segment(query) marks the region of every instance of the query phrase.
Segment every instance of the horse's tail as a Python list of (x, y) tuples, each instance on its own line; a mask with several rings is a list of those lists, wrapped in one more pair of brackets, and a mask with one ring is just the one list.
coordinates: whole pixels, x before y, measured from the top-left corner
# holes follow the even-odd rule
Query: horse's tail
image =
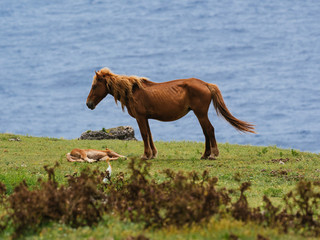
[(234, 127), (238, 130), (242, 132), (247, 132), (256, 133), (254, 130), (254, 125), (252, 124), (238, 119), (233, 116), (228, 109), (224, 101), (221, 93), (217, 85), (208, 83), (208, 87), (211, 92), (214, 107), (216, 111), (218, 116), (222, 116), (224, 118)]

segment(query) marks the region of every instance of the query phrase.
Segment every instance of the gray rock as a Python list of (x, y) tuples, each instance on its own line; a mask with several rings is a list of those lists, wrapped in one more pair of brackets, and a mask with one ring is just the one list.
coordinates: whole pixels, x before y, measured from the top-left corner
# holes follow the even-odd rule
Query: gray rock
[(111, 139), (130, 140), (137, 140), (135, 137), (134, 133), (134, 129), (130, 126), (119, 126), (119, 127), (107, 129), (103, 129), (99, 131), (90, 131), (90, 130), (83, 133), (81, 135), (79, 139), (82, 140), (96, 140)]

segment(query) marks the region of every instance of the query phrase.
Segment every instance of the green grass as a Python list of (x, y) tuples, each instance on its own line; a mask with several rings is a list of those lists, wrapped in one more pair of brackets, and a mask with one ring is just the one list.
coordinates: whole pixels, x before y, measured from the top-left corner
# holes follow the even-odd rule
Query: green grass
[[(320, 155), (300, 151), (293, 149), (280, 149), (275, 146), (261, 147), (226, 144), (219, 144), (220, 155), (217, 160), (199, 160), (204, 149), (204, 143), (194, 142), (160, 142), (155, 143), (158, 150), (158, 159), (150, 160), (152, 164), (150, 172), (154, 179), (160, 182), (164, 179), (163, 170), (168, 168), (174, 171), (181, 171), (188, 172), (193, 171), (202, 172), (207, 169), (211, 176), (219, 177), (218, 188), (238, 189), (241, 182), (251, 181), (252, 186), (246, 193), (250, 206), (261, 206), (263, 196), (267, 195), (275, 205), (282, 203), (283, 196), (295, 187), (298, 181), (302, 179), (309, 181), (320, 181)], [(92, 164), (80, 163), (70, 163), (66, 161), (65, 154), (75, 148), (86, 148), (103, 149), (107, 147), (129, 158), (138, 157), (143, 154), (143, 143), (138, 141), (103, 140), (99, 141), (85, 140), (69, 140), (50, 138), (41, 138), (26, 136), (18, 136), (10, 134), (0, 134), (0, 181), (7, 186), (7, 194), (11, 194), (13, 190), (22, 180), (26, 180), (29, 186), (34, 187), (38, 186), (38, 178), (46, 179), (47, 175), (43, 167), (45, 165), (53, 166), (57, 161), (60, 165), (55, 171), (57, 181), (62, 184), (66, 182), (65, 175), (80, 171), (87, 167), (103, 170), (107, 168), (105, 161)], [(104, 220), (97, 226), (92, 228), (86, 227), (76, 229), (57, 223), (53, 223), (44, 227), (37, 232), (24, 236), (28, 239), (89, 239), (124, 239), (130, 236), (136, 236), (141, 233), (152, 239), (230, 239), (230, 234), (234, 234), (243, 239), (256, 239), (259, 233), (271, 239), (304, 239), (306, 238), (293, 233), (285, 235), (274, 229), (264, 228), (253, 223), (245, 224), (230, 218), (217, 219), (213, 218), (209, 223), (180, 229), (175, 228), (163, 229), (143, 229), (143, 225), (126, 221), (121, 221), (115, 216), (105, 216)], [(113, 176), (120, 172), (128, 174), (128, 164), (130, 160), (120, 159), (112, 162)], [(11, 232), (8, 228), (0, 237), (5, 239), (9, 238)], [(14, 137), (19, 137), (22, 141), (8, 141)], [(282, 159), (283, 164), (279, 163), (279, 159)]]

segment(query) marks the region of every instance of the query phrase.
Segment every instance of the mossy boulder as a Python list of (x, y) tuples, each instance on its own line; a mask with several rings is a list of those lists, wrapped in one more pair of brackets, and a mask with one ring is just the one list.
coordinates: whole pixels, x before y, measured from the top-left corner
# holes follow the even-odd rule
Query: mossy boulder
[(102, 130), (96, 131), (87, 131), (81, 134), (80, 138), (78, 139), (83, 140), (97, 140), (110, 139), (129, 140), (138, 140), (135, 138), (134, 129), (130, 126), (121, 126), (117, 127), (108, 129), (103, 128)]

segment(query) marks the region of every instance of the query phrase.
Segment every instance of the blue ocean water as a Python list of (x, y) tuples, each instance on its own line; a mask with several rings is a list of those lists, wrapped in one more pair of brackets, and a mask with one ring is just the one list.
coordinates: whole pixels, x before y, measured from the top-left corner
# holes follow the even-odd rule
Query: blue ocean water
[[(95, 70), (108, 66), (115, 73), (148, 77), (151, 81), (160, 82), (181, 78), (195, 77), (219, 86), (229, 109), (237, 118), (256, 124), (258, 135), (240, 134), (223, 120), (216, 116), (214, 109), (210, 108), (209, 116), (215, 128), (218, 142), (258, 145), (276, 145), (280, 147), (299, 149), (305, 151), (320, 152), (320, 103), (320, 2), (316, 0), (304, 1), (281, 0), (257, 1), (253, 0), (241, 1), (195, 1), (147, 1), (117, 1), (87, 0), (69, 1), (1, 0), (0, 5), (0, 132), (49, 137), (78, 138), (81, 133), (89, 129), (95, 130), (123, 125), (134, 126), (138, 139), (140, 135), (135, 120), (116, 106), (111, 95), (102, 101), (94, 111), (88, 110), (85, 104)], [(155, 140), (182, 140), (205, 141), (195, 115), (191, 112), (179, 121), (167, 123), (151, 120), (150, 125)]]

